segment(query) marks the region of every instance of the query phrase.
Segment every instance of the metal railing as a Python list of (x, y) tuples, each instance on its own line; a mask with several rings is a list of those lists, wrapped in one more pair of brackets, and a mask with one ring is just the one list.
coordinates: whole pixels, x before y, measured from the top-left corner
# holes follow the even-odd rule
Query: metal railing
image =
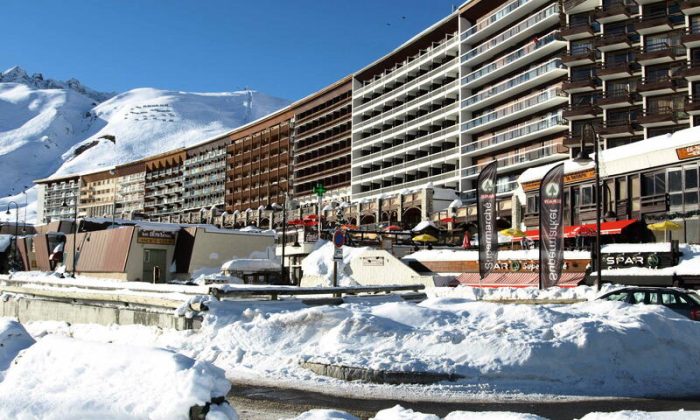
[(470, 83), (522, 58), (524, 58), (531, 53), (555, 41), (564, 41), (559, 35), (557, 30), (550, 33), (537, 40), (537, 42), (529, 43), (525, 46), (483, 67), (478, 70), (468, 74), (461, 79), (462, 86), (463, 85)]
[(514, 88), (521, 84), (528, 82), (551, 71), (564, 68), (560, 58), (555, 58), (555, 59), (517, 75), (501, 83), (469, 97), (463, 100), (461, 104), (462, 108), (475, 104)]
[(568, 127), (568, 122), (563, 119), (560, 114), (555, 114), (550, 117), (528, 124), (518, 128), (514, 129), (474, 142), (468, 144), (462, 148), (462, 154), (473, 152), (494, 145), (504, 143), (550, 128), (559, 126), (564, 127)]
[(556, 3), (539, 12), (517, 25), (516, 25), (476, 47), (462, 55), (461, 62), (464, 63), (504, 43), (513, 37), (551, 16), (559, 13), (559, 7)]
[(455, 125), (445, 128), (433, 133), (425, 135), (403, 143), (363, 156), (353, 159), (353, 164), (359, 164), (363, 162), (381, 157), (406, 148), (444, 136), (454, 135), (458, 135), (459, 131), (459, 127), (456, 123)]

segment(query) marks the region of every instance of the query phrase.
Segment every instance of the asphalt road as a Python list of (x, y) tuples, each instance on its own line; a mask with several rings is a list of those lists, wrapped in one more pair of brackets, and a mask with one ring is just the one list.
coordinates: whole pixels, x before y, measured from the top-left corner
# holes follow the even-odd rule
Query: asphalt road
[(334, 409), (348, 412), (364, 420), (370, 418), (380, 410), (398, 405), (425, 413), (431, 413), (443, 417), (453, 411), (509, 411), (536, 414), (551, 420), (572, 420), (594, 411), (608, 412), (626, 410), (658, 411), (693, 410), (700, 410), (700, 397), (692, 399), (619, 399), (565, 402), (508, 402), (450, 403), (411, 402), (395, 400), (368, 400), (337, 397), (312, 392), (234, 384), (227, 400), (237, 409), (241, 420), (276, 420), (295, 417), (301, 413), (316, 408)]

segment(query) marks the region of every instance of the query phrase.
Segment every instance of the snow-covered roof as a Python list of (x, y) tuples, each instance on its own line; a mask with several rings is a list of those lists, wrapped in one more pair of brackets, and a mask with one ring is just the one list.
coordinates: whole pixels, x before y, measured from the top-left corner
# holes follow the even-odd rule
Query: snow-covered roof
[[(452, 250), (438, 249), (428, 250), (424, 249), (402, 257), (402, 260), (435, 261), (478, 261), (478, 251), (457, 249)], [(539, 249), (532, 249), (530, 250), (498, 250), (498, 260), (539, 260)], [(590, 259), (590, 251), (564, 251), (564, 259)]]
[(226, 262), (222, 265), (221, 270), (241, 272), (253, 272), (274, 270), (276, 271), (281, 269), (281, 264), (272, 260), (264, 259), (237, 259)]
[[(693, 145), (700, 145), (700, 127), (694, 127), (667, 134), (661, 135), (637, 142), (601, 151), (600, 157), (601, 163), (601, 176), (610, 176), (669, 164), (680, 161), (676, 149)], [(550, 164), (528, 169), (518, 178), (518, 182), (522, 184), (528, 182), (541, 180), (547, 171), (561, 162)], [(593, 162), (583, 165), (576, 163), (572, 159), (564, 161), (564, 170), (566, 174), (594, 168)]]
[(417, 224), (412, 230), (413, 231), (420, 231), (428, 227), (432, 227), (436, 229), (438, 229), (436, 225), (431, 221), (430, 220), (426, 220)]

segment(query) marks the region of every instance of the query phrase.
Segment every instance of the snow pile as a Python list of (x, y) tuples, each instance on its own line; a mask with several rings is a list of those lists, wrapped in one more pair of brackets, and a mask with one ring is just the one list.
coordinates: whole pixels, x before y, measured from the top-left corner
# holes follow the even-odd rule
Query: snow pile
[[(168, 350), (86, 342), (58, 336), (46, 336), (23, 353), (18, 362), (9, 369), (4, 381), (0, 385), (0, 418), (15, 419), (46, 418), (173, 419), (189, 419), (189, 409), (193, 406), (203, 406), (214, 398), (225, 396), (230, 388), (230, 382), (225, 379), (223, 371), (206, 362), (194, 360)], [(224, 409), (222, 419), (238, 419), (232, 408)]]
[(244, 284), (243, 280), (234, 276), (226, 276), (218, 267), (201, 267), (193, 272), (191, 276), (191, 282), (201, 286), (214, 283), (233, 284)]
[(0, 318), (0, 380), (3, 379), (4, 371), (8, 369), (19, 352), (31, 346), (36, 341), (27, 332), (22, 325), (17, 322), (6, 319)]
[(278, 262), (266, 259), (235, 259), (225, 262), (220, 269), (223, 271), (246, 272), (271, 271), (281, 271), (281, 264)]
[[(333, 258), (335, 246), (332, 242), (322, 240), (318, 240), (313, 250), (302, 262), (302, 270), (305, 277), (316, 277), (320, 278), (324, 286), (331, 286), (333, 281)], [(360, 257), (363, 253), (372, 248), (366, 247), (358, 247), (342, 246), (343, 259), (338, 261), (338, 286), (355, 286), (359, 285), (352, 277), (350, 264), (353, 259)]]
[(0, 252), (5, 252), (10, 246), (12, 241), (13, 235), (5, 234), (0, 234)]
[(589, 286), (565, 287), (553, 287), (542, 290), (536, 287), (513, 287), (481, 288), (462, 285), (454, 288), (444, 287), (429, 288), (425, 290), (426, 294), (430, 297), (440, 297), (461, 298), (473, 300), (544, 300), (551, 299), (572, 300), (579, 299), (592, 300), (601, 295), (626, 286), (618, 285), (604, 284), (599, 292), (596, 287)]
[[(392, 398), (402, 394), (412, 399), (416, 395), (468, 400), (538, 394), (537, 398), (576, 396), (681, 396), (694, 393), (697, 372), (687, 367), (700, 364), (700, 324), (659, 305), (630, 305), (618, 302), (596, 301), (567, 305), (537, 305), (497, 304), (457, 298), (433, 298), (416, 305), (395, 296), (356, 298), (340, 306), (309, 307), (297, 300), (267, 301), (208, 301), (202, 328), (197, 332), (180, 332), (140, 326), (103, 327), (44, 323), (29, 323), (29, 332), (40, 334), (48, 331), (80, 338), (170, 348), (190, 357), (211, 362), (241, 380), (307, 389), (349, 393), (357, 397), (376, 397), (384, 392)], [(431, 372), (460, 375), (463, 379), (432, 385), (405, 385), (398, 387), (352, 383), (317, 376), (299, 365), (303, 361), (400, 372)]]
[[(685, 420), (700, 420), (700, 411), (659, 412), (621, 411), (609, 413), (591, 413), (584, 416), (581, 420), (675, 420), (681, 418)], [(455, 411), (446, 416), (443, 420), (547, 420), (546, 418), (531, 414), (508, 412), (491, 412), (487, 411), (477, 412)], [(413, 411), (398, 405), (392, 408), (380, 411), (370, 420), (442, 420), (438, 416)], [(333, 410), (321, 410), (317, 409), (306, 412), (295, 418), (285, 420), (359, 420), (359, 418), (344, 412)]]

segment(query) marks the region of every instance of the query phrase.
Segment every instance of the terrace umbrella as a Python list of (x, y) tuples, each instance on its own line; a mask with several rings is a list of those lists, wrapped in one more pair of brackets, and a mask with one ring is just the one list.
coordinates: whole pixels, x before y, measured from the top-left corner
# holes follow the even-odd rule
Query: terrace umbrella
[(682, 226), (676, 223), (668, 221), (662, 221), (664, 222), (659, 222), (652, 224), (647, 225), (647, 229), (648, 228), (653, 231), (664, 231), (664, 240), (667, 241), (668, 231), (672, 231), (681, 230)]
[(319, 216), (314, 214), (312, 214), (307, 216), (303, 219), (308, 220), (318, 220), (319, 218)]
[(393, 231), (402, 231), (403, 229), (402, 227), (395, 225), (391, 225), (384, 228), (384, 231), (388, 231), (386, 232)]
[(318, 225), (318, 223), (317, 221), (309, 220), (302, 222), (303, 227), (304, 226), (314, 226)]
[(341, 230), (357, 230), (359, 229), (358, 226), (351, 224), (345, 224), (340, 227)]
[(439, 240), (438, 239), (428, 234), (422, 234), (412, 238), (413, 241), (418, 242), (436, 242)]
[(440, 219), (440, 222), (445, 223), (455, 222), (455, 219), (450, 217), (451, 218), (446, 218)]
[[(504, 236), (515, 237), (524, 237), (528, 236), (523, 232), (518, 229), (514, 228), (510, 228), (502, 230), (498, 233)], [(513, 249), (513, 244), (511, 241), (511, 249)]]
[(299, 219), (295, 219), (295, 220), (288, 221), (288, 225), (303, 225), (304, 222), (303, 221)]

